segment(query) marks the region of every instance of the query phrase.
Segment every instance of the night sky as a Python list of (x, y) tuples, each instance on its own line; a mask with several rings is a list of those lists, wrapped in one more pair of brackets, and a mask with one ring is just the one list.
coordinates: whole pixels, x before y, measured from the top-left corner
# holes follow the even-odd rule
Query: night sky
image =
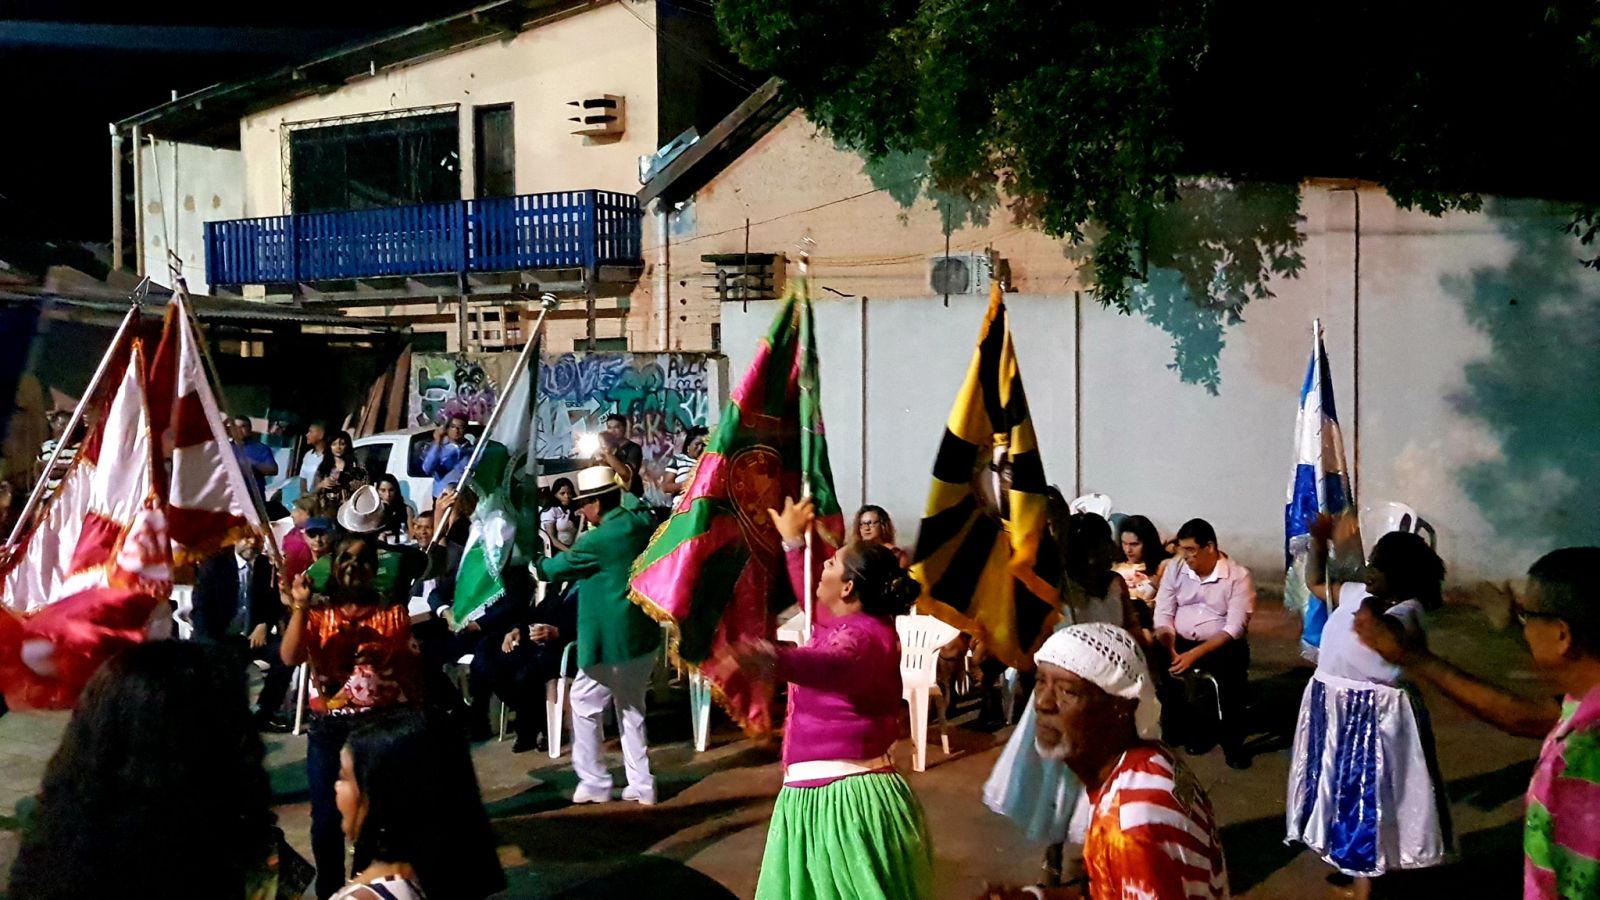
[(447, 0), (278, 0), (269, 4), (148, 5), (89, 0), (0, 0), (0, 229), (0, 239), (110, 241), (110, 158), (108, 124), (167, 101), (175, 88), (181, 94), (217, 83), (233, 81), (309, 56), (316, 51), (380, 32), (436, 18), (477, 4)]

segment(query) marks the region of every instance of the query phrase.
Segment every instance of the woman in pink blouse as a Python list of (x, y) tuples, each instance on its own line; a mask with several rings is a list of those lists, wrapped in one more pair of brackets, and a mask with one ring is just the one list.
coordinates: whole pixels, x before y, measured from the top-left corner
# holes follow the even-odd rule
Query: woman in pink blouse
[[(921, 806), (893, 763), (889, 752), (898, 735), (902, 695), (899, 645), (893, 617), (906, 613), (921, 591), (888, 547), (854, 542), (822, 562), (814, 580), (820, 622), (805, 647), (780, 649), (763, 640), (739, 648), (740, 665), (757, 675), (790, 683), (790, 710), (783, 743), (784, 783), (774, 808), (756, 896), (760, 900), (894, 900), (932, 896), (932, 850)], [(804, 536), (813, 519), (812, 503), (789, 500), (782, 513), (769, 511), (784, 541), (790, 579), (797, 597), (804, 594)]]

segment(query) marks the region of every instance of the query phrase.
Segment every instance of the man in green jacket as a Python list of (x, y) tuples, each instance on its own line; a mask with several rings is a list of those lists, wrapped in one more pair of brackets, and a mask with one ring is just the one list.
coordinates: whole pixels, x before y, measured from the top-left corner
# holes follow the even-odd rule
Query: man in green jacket
[(568, 550), (537, 562), (533, 571), (542, 582), (578, 582), (578, 603), (576, 647), (578, 670), (570, 695), (573, 713), (573, 768), (580, 781), (572, 799), (575, 804), (611, 801), (613, 781), (601, 755), (603, 714), (608, 703), (615, 702), (628, 785), (622, 799), (653, 806), (657, 797), (647, 754), (645, 704), (661, 629), (628, 597), (632, 563), (647, 547), (655, 523), (633, 495), (624, 493), (611, 468), (596, 466), (580, 471), (575, 503), (590, 526)]

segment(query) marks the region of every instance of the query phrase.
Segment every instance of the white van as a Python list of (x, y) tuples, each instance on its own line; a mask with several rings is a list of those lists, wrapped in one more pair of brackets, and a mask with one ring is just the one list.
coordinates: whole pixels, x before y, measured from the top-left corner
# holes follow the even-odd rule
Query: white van
[[(366, 470), (374, 482), (384, 472), (393, 475), (400, 484), (402, 496), (419, 511), (430, 510), (433, 504), (433, 478), (422, 470), (422, 462), (434, 439), (434, 430), (430, 428), (413, 432), (397, 431), (366, 436), (353, 441), (356, 464)], [(540, 459), (540, 486), (547, 486), (557, 478), (587, 465), (583, 461), (568, 459)], [(475, 443), (482, 430), (481, 425), (470, 425), (468, 431), (468, 441)]]

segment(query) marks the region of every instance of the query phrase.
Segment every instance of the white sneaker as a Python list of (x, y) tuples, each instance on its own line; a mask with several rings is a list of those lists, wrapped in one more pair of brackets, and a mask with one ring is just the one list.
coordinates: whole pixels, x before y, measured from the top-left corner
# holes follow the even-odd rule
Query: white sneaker
[(643, 806), (652, 806), (656, 804), (656, 794), (654, 788), (640, 789), (628, 785), (623, 791), (622, 796), (623, 801), (636, 802)]
[(572, 797), (572, 804), (603, 803), (610, 802), (612, 798), (611, 789), (596, 789), (580, 783), (577, 787)]

